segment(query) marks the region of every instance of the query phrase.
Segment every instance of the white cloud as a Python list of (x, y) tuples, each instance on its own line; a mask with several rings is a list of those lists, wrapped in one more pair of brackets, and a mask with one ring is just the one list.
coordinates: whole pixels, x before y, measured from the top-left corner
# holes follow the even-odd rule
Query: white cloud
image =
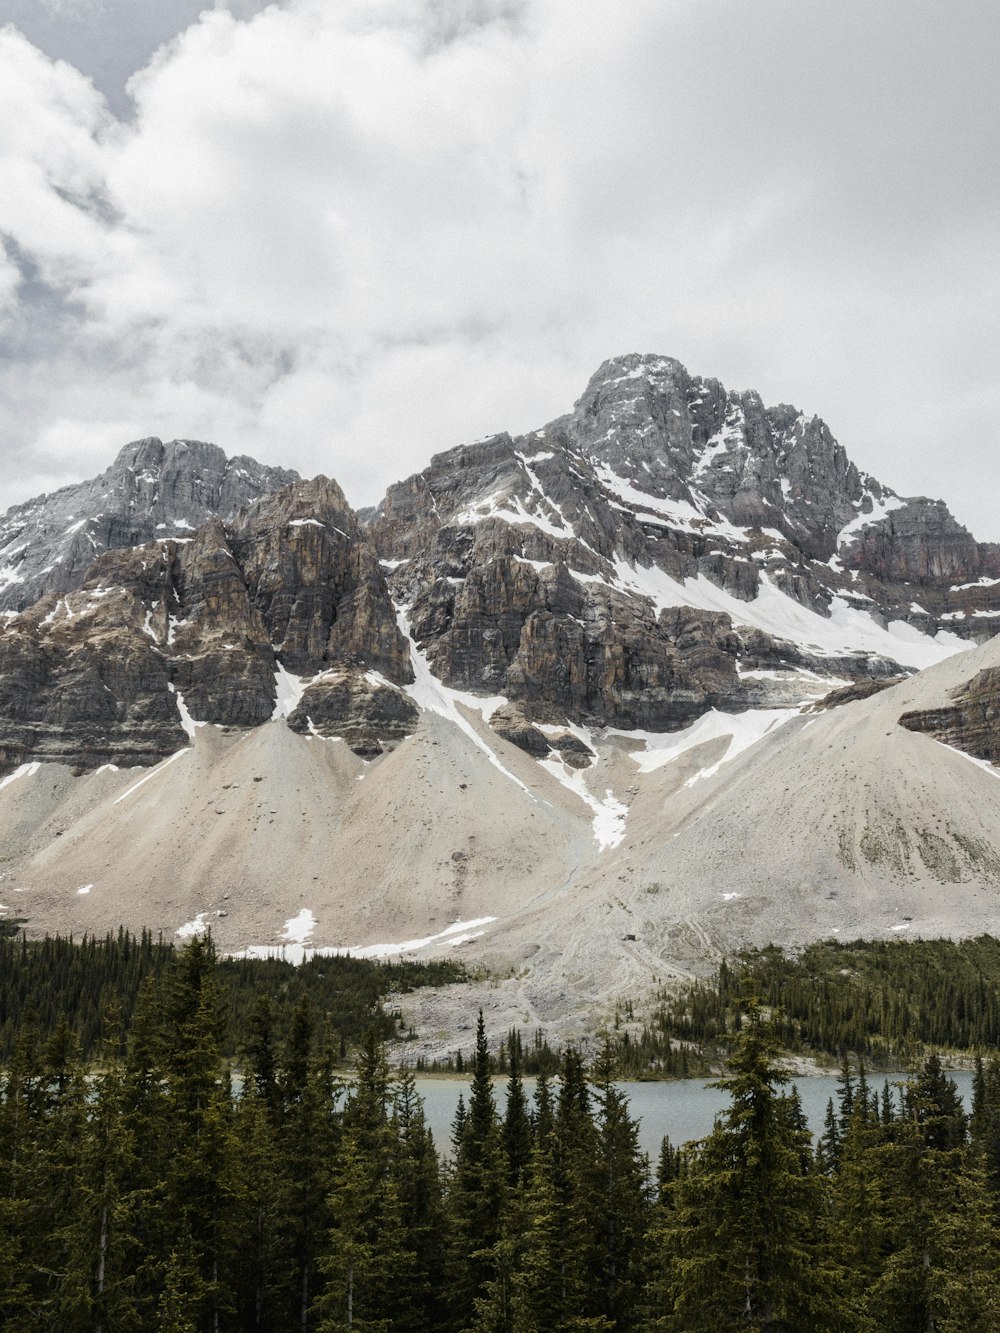
[[(0, 373), (0, 437), (9, 441), (8, 502), (52, 477), (98, 470), (125, 439), (146, 434), (201, 436), (267, 460), (336, 476), (356, 502), (369, 501), (432, 452), (495, 429), (527, 429), (568, 408), (598, 362), (622, 350), (678, 354), (693, 369), (824, 414), (853, 455), (897, 487), (944, 492), (984, 535), (999, 535), (973, 480), (996, 443), (997, 388), (988, 346), (997, 333), (995, 191), (990, 167), (998, 117), (974, 91), (984, 24), (998, 26), (986, 5), (977, 28), (918, 3), (924, 22), (901, 56), (896, 42), (914, 6), (869, 7), (849, 0), (832, 15), (813, 7), (632, 0), (613, 14), (594, 0), (294, 0), (240, 17), (222, 7), (206, 11), (131, 80), (136, 119), (118, 123), (92, 85), (68, 65), (50, 61), (11, 28), (0, 33), (6, 79), (0, 95), (0, 229), (12, 242), (0, 275), (7, 361)], [(936, 447), (944, 428), (967, 449), (968, 492), (953, 457), (945, 466)], [(817, 84), (816, 43), (831, 74)], [(866, 12), (867, 47), (859, 50), (856, 25)]]

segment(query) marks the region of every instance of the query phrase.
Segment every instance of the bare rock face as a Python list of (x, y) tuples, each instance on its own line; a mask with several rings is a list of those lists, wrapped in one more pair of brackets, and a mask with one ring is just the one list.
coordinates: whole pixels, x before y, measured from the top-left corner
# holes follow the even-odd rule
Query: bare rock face
[(580, 769), (589, 767), (596, 757), (595, 753), (586, 743), (573, 733), (568, 731), (551, 733), (547, 738), (552, 749), (558, 752), (563, 762), (570, 767)]
[(185, 744), (186, 739), (175, 697), (171, 694), (168, 664), (141, 628), (144, 619), (141, 599), (133, 590), (96, 583), (63, 599), (50, 598), (6, 626), (0, 640), (0, 764), (8, 766), (36, 759), (65, 761), (89, 768), (105, 763), (135, 764), (154, 763)]
[(808, 711), (820, 712), (869, 698), (876, 694), (901, 682), (905, 677), (890, 677), (882, 680), (858, 681), (846, 687), (832, 691), (812, 705)]
[[(824, 422), (785, 405), (767, 409), (757, 394), (728, 392), (716, 381), (694, 377), (672, 358), (629, 355), (604, 363), (571, 413), (522, 438), (499, 435), (438, 455), (423, 472), (390, 488), (381, 506), (365, 519), (414, 636), (441, 678), (460, 689), (505, 694), (530, 720), (663, 729), (684, 726), (708, 708), (785, 707), (802, 699), (803, 681), (812, 674), (817, 697), (843, 681), (884, 680), (898, 676), (908, 663), (901, 635), (883, 634), (881, 650), (865, 647), (865, 631), (902, 621), (905, 632), (983, 637), (1000, 628), (998, 548), (976, 543), (939, 502), (903, 499), (856, 468)], [(820, 621), (836, 617), (845, 627), (840, 648), (831, 645)], [(797, 606), (819, 617), (816, 631), (797, 623)]]
[(412, 680), (408, 647), (400, 634), (377, 557), (336, 482), (320, 477), (294, 485), (257, 503), (237, 519), (230, 530), (233, 554), (245, 577), (253, 607), (258, 612), (276, 654), (290, 671), (308, 675), (335, 661), (362, 661), (400, 684)]
[(936, 709), (904, 713), (898, 721), (909, 730), (924, 732), (977, 758), (1000, 765), (1000, 669), (990, 668), (980, 672), (952, 694), (953, 704)]
[[(337, 486), (319, 479), (293, 484), (251, 506), (230, 528), (214, 517), (188, 539), (159, 541), (132, 549), (107, 551), (93, 564), (81, 588), (61, 596), (51, 592), (28, 610), (0, 621), (0, 764), (7, 766), (31, 759), (72, 761), (78, 765), (154, 763), (184, 746), (198, 723), (245, 728), (260, 725), (281, 710), (276, 681), (278, 674), (321, 679), (305, 711), (316, 723), (372, 751), (412, 729), (416, 708), (391, 683), (412, 680), (408, 646), (400, 632), (379, 563)], [(365, 683), (365, 671), (389, 677), (383, 689)]]
[(536, 758), (543, 758), (550, 752), (551, 746), (543, 733), (527, 720), (520, 709), (511, 705), (506, 705), (494, 711), (489, 720), (491, 727), (500, 737)]
[(382, 504), (360, 524), (337, 484), (322, 477), (307, 482), (198, 442), (145, 440), (126, 447), (103, 476), (9, 511), (0, 527), (0, 696), (0, 759), (69, 756), (81, 763), (150, 761), (173, 751), (196, 722), (250, 728), (291, 710), (294, 728), (342, 738), (369, 755), (395, 742), (413, 725), (411, 637), (445, 685), (508, 699), (495, 728), (529, 752), (589, 764), (587, 748), (566, 730), (560, 747), (544, 731), (574, 725), (660, 731), (685, 727), (709, 709), (785, 708), (845, 686), (860, 693), (955, 648), (955, 634), (972, 640), (1000, 631), (1000, 547), (978, 544), (937, 501), (902, 498), (856, 468), (823, 421), (694, 375), (673, 358), (632, 354), (603, 363), (570, 413), (521, 438), (504, 433), (436, 456), (422, 472), (390, 488)]
[(64, 593), (80, 586), (93, 561), (104, 551), (131, 548), (156, 539), (185, 539), (214, 515), (227, 519), (257, 499), (298, 479), (297, 474), (286, 469), (267, 467), (246, 456), (229, 457), (215, 444), (186, 440), (162, 441), (153, 437), (125, 445), (111, 466), (100, 476), (10, 508), (0, 520), (0, 610), (23, 610), (48, 592)]
[(357, 755), (367, 758), (375, 758), (414, 731), (420, 714), (411, 699), (400, 689), (373, 673), (350, 668), (335, 668), (314, 678), (307, 687), (300, 702), (288, 719), (288, 726), (299, 733), (343, 739)]

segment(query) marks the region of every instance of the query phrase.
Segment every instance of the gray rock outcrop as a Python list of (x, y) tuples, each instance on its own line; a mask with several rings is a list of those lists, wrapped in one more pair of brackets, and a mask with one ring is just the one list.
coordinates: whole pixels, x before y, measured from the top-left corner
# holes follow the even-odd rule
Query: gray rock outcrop
[(984, 669), (952, 693), (952, 703), (933, 709), (906, 712), (899, 719), (901, 725), (909, 730), (923, 732), (976, 758), (1000, 765), (1000, 668)]
[(363, 672), (356, 668), (334, 668), (316, 677), (308, 685), (299, 704), (289, 716), (288, 726), (299, 733), (345, 740), (355, 753), (366, 758), (375, 758), (413, 732), (418, 722), (418, 710), (410, 698), (398, 687), (370, 672)]
[(182, 745), (194, 721), (244, 728), (262, 724), (278, 710), (295, 730), (343, 739), (369, 757), (395, 745), (416, 725), (409, 633), (439, 680), (458, 689), (509, 701), (493, 717), (494, 731), (537, 757), (558, 753), (570, 765), (587, 766), (592, 752), (566, 724), (660, 731), (683, 728), (710, 709), (786, 708), (845, 687), (853, 698), (952, 647), (923, 636), (982, 638), (1000, 629), (1000, 547), (976, 542), (938, 500), (904, 499), (856, 468), (823, 421), (693, 375), (672, 358), (630, 355), (604, 362), (571, 412), (521, 438), (504, 433), (436, 456), (422, 472), (391, 487), (381, 505), (360, 523), (335, 481), (309, 481), (193, 441), (142, 440), (126, 447), (103, 476), (10, 510), (0, 524), (0, 764), (62, 757), (80, 764), (152, 762)]
[[(0, 622), (0, 765), (7, 767), (30, 760), (65, 760), (86, 768), (102, 764), (154, 763), (184, 746), (196, 723), (245, 728), (260, 725), (281, 710), (279, 679), (322, 677), (308, 701), (317, 725), (375, 752), (381, 738), (392, 742), (415, 724), (416, 708), (393, 686), (412, 680), (408, 647), (397, 626), (380, 565), (337, 485), (320, 478), (293, 484), (251, 506), (229, 527), (214, 517), (186, 541), (167, 539), (131, 549), (105, 552), (91, 567), (81, 588), (63, 595), (51, 592), (26, 611)], [(389, 679), (384, 690), (351, 688), (339, 695), (325, 672), (348, 682), (374, 671)]]
[(778, 631), (755, 624), (753, 604), (762, 597), (781, 612), (780, 594), (826, 620), (835, 612), (875, 628), (902, 621), (907, 632), (984, 637), (1000, 628), (1000, 548), (975, 542), (938, 501), (901, 498), (856, 468), (824, 422), (785, 405), (767, 409), (757, 394), (728, 392), (716, 381), (694, 377), (672, 358), (632, 355), (609, 360), (596, 372), (572, 412), (523, 438), (502, 434), (436, 456), (424, 471), (394, 486), (366, 521), (388, 570), (395, 599), (407, 606), (412, 631), (440, 677), (459, 688), (504, 694), (524, 710), (527, 721), (575, 721), (659, 730), (682, 726), (707, 709), (782, 706), (799, 701), (807, 672), (827, 681), (887, 679), (902, 671), (891, 636), (879, 651), (853, 646), (847, 630), (840, 649), (814, 645), (808, 626)]
[(184, 540), (212, 517), (229, 518), (255, 500), (298, 479), (295, 471), (265, 466), (246, 456), (227, 457), (219, 446), (201, 441), (148, 438), (125, 445), (107, 471), (95, 478), (12, 507), (0, 519), (0, 610), (23, 610), (48, 592), (64, 593), (80, 586), (93, 561), (105, 551), (131, 548), (158, 539)]

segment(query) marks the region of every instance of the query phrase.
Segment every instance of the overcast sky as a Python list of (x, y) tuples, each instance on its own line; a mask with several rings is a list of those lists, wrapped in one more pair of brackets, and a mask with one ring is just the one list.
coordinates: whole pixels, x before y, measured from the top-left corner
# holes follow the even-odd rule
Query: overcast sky
[(941, 496), (980, 539), (1000, 539), (1000, 141), (1000, 7), (995, 0), (330, 0), (234, 1), (204, 10), (195, 0), (0, 0), (0, 507), (103, 469), (123, 442), (145, 435), (212, 439), (229, 451), (336, 477), (356, 504), (368, 503), (439, 450), (499, 429), (528, 430), (569, 409), (602, 359), (631, 350), (677, 355), (692, 371), (823, 416), (856, 462), (902, 493)]

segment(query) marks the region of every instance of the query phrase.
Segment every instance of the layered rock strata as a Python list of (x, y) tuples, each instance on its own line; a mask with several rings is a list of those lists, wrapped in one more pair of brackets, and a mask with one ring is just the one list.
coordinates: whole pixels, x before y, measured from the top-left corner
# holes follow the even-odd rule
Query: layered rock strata
[(900, 724), (909, 730), (928, 733), (944, 743), (959, 749), (976, 758), (1000, 765), (1000, 668), (989, 668), (979, 672), (970, 680), (952, 692), (952, 703), (934, 709), (906, 712), (900, 718)]
[[(7, 766), (37, 759), (67, 760), (81, 765), (154, 763), (183, 746), (197, 723), (246, 728), (295, 710), (295, 700), (281, 693), (303, 689), (303, 680), (332, 672), (377, 672), (387, 679), (387, 692), (412, 679), (408, 646), (400, 633), (378, 561), (337, 484), (320, 478), (294, 484), (248, 508), (230, 527), (214, 517), (187, 541), (168, 540), (102, 555), (92, 566), (81, 589), (60, 596), (52, 592), (26, 611), (7, 619), (0, 633), (0, 762)], [(405, 698), (391, 707), (373, 705), (369, 691), (356, 689), (337, 705), (329, 688), (318, 685), (305, 698), (315, 700), (319, 726), (340, 710), (341, 733), (374, 751), (381, 735), (394, 740), (415, 723), (415, 710)]]
[(0, 592), (9, 609), (0, 626), (0, 761), (63, 757), (82, 764), (154, 761), (182, 744), (196, 722), (253, 728), (279, 713), (298, 731), (341, 739), (368, 756), (394, 745), (415, 726), (410, 636), (439, 683), (506, 702), (493, 712), (493, 731), (540, 759), (558, 752), (568, 765), (589, 765), (589, 747), (566, 724), (657, 731), (684, 728), (708, 711), (789, 708), (845, 688), (849, 699), (1000, 629), (1000, 547), (975, 542), (938, 501), (901, 498), (855, 467), (823, 421), (692, 375), (671, 358), (630, 355), (604, 363), (571, 413), (524, 437), (502, 434), (438, 455), (424, 471), (390, 488), (383, 503), (360, 523), (334, 481), (304, 481), (198, 442), (147, 440), (128, 445), (103, 476), (9, 511), (0, 524)]
[(300, 733), (345, 740), (356, 755), (369, 759), (377, 757), (414, 731), (420, 714), (417, 707), (402, 689), (373, 672), (346, 668), (333, 668), (313, 678), (307, 686), (300, 702), (288, 718), (288, 727)]
[(92, 480), (69, 486), (13, 507), (0, 519), (0, 610), (23, 610), (48, 592), (64, 593), (79, 587), (96, 558), (106, 550), (129, 549), (157, 539), (184, 540), (212, 517), (229, 518), (259, 498), (297, 480), (297, 472), (263, 465), (246, 456), (227, 457), (219, 446), (201, 441), (148, 438), (124, 446), (108, 470)]
[[(786, 406), (766, 409), (757, 394), (727, 392), (717, 381), (695, 378), (673, 359), (630, 355), (604, 363), (572, 412), (523, 438), (502, 434), (437, 456), (424, 471), (391, 488), (379, 508), (366, 516), (398, 601), (406, 605), (412, 631), (439, 676), (458, 688), (504, 694), (524, 710), (528, 721), (575, 721), (659, 730), (683, 726), (710, 707), (731, 711), (798, 702), (806, 675), (820, 678), (817, 697), (843, 681), (893, 678), (908, 664), (904, 644), (882, 634), (878, 650), (853, 647), (852, 633), (896, 623), (899, 635), (985, 637), (1000, 626), (1000, 548), (975, 542), (938, 501), (901, 498), (855, 467), (823, 421)], [(787, 600), (845, 628), (840, 649), (828, 633), (813, 645), (808, 625), (779, 631)]]

